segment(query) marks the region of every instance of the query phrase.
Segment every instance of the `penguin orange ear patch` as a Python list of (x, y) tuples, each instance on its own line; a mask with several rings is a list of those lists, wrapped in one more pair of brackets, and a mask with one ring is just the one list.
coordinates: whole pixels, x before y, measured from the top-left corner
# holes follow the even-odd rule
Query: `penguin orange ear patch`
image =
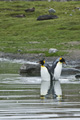
[(61, 60), (62, 60), (62, 58), (58, 59)]
[(45, 59), (43, 62), (45, 63)]

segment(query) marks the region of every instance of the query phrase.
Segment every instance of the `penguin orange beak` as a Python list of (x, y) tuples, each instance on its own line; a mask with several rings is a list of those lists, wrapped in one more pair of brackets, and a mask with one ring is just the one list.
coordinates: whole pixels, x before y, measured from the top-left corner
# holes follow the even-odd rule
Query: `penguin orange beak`
[(62, 63), (67, 65), (67, 63), (65, 62)]
[(36, 62), (40, 64), (41, 64), (41, 61)]

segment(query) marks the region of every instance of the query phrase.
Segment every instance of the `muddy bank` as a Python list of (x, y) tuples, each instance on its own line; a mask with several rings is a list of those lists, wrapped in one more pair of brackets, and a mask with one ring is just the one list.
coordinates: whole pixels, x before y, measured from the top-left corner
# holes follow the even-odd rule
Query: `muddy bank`
[[(78, 50), (74, 51), (70, 51), (69, 54), (68, 54), (64, 56), (58, 56), (61, 57), (65, 58), (65, 59), (67, 63), (67, 67), (63, 69), (62, 74), (63, 75), (71, 75), (69, 74), (73, 75), (80, 74), (80, 51)], [(50, 64), (58, 58), (59, 57), (45, 57), (44, 54), (24, 54), (16, 53), (18, 54), (6, 53), (0, 52), (0, 58), (4, 58), (11, 59), (12, 61), (16, 59), (16, 60), (20, 60), (21, 59), (26, 61), (30, 61), (34, 63), (35, 62), (37, 62), (42, 59), (45, 58), (46, 62), (48, 62)], [(29, 64), (31, 63), (25, 64), (23, 62), (23, 64), (20, 69), (20, 73), (21, 75), (32, 76), (40, 76), (40, 66), (35, 65), (33, 64)]]
[(59, 57), (64, 57), (66, 61), (70, 62), (73, 61), (77, 61), (75, 62), (80, 61), (80, 50), (70, 50), (68, 54), (63, 56), (53, 57), (45, 57), (44, 54), (40, 53), (41, 54), (24, 54), (16, 53), (18, 54), (8, 53), (0, 52), (0, 58), (4, 58), (15, 59), (23, 59), (29, 61), (37, 61), (41, 59), (45, 58), (46, 61), (49, 62), (53, 61)]

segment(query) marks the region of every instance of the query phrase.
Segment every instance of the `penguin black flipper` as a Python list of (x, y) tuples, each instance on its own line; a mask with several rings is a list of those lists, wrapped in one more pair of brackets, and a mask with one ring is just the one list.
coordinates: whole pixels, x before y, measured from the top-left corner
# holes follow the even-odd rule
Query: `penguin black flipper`
[[(51, 67), (50, 70), (51, 73), (54, 74), (54, 70), (56, 66), (57, 62), (58, 64), (59, 58), (54, 62), (53, 62)], [(53, 77), (53, 79), (54, 79), (54, 78)]]
[(45, 63), (44, 65), (47, 69), (50, 75), (51, 75), (51, 70), (49, 69), (51, 69), (49, 65), (50, 64)]

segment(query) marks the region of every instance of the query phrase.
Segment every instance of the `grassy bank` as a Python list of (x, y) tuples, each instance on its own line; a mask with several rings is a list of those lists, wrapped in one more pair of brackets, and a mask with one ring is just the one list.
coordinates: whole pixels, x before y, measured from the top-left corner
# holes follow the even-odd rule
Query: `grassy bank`
[[(31, 2), (2, 2), (4, 1), (0, 2), (0, 51), (4, 52), (19, 53), (17, 52), (26, 53), (43, 53), (47, 56), (49, 56), (48, 52), (49, 48), (55, 48), (59, 50), (61, 50), (60, 51), (53, 55), (61, 55), (65, 54), (64, 50), (76, 49), (80, 49), (80, 10), (75, 8), (77, 8), (80, 7), (80, 1), (70, 2), (45, 2), (41, 1)], [(59, 16), (58, 17), (58, 19), (54, 19), (41, 21), (37, 21), (37, 17), (40, 15), (49, 14), (48, 11), (49, 8), (54, 8), (56, 11), (55, 15)], [(31, 7), (35, 7), (35, 12), (30, 13), (26, 13), (24, 10), (28, 8), (33, 8)], [(25, 17), (16, 17), (16, 15), (20, 15), (24, 13)]]
[(21, 64), (16, 63), (4, 62), (0, 62), (0, 74), (19, 74), (19, 69), (20, 71)]

